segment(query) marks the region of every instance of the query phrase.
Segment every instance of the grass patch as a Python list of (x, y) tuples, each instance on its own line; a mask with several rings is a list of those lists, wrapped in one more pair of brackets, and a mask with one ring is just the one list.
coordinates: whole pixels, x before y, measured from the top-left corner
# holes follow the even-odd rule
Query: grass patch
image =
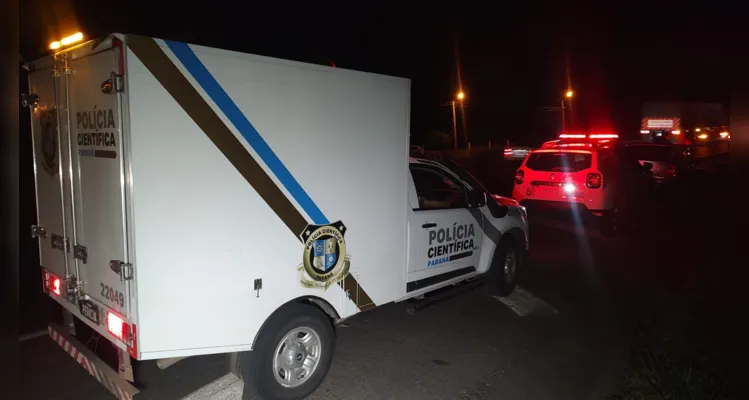
[(640, 325), (628, 364), (620, 381), (616, 392), (607, 397), (608, 400), (727, 400), (733, 398), (726, 368), (718, 348), (719, 334), (708, 322), (689, 312), (679, 314), (670, 314), (655, 321), (651, 320)]

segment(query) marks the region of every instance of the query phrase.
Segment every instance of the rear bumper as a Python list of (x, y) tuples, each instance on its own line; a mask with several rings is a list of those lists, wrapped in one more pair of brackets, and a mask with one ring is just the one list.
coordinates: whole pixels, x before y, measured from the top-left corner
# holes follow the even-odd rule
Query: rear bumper
[(48, 325), (48, 333), (51, 339), (55, 342), (85, 370), (108, 390), (118, 399), (123, 400), (131, 400), (140, 391), (123, 378), (90, 350), (66, 332), (65, 328), (55, 324)]
[(562, 216), (570, 214), (576, 215), (586, 219), (590, 219), (602, 216), (606, 210), (600, 209), (589, 209), (585, 204), (574, 202), (553, 201), (526, 199), (522, 199), (519, 203), (528, 209), (529, 217), (538, 216), (553, 216), (557, 215)]

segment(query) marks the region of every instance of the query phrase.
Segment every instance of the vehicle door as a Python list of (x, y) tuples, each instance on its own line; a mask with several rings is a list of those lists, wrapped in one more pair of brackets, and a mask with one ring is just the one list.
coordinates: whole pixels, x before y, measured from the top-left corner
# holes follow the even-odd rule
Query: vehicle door
[(407, 292), (412, 292), (442, 283), (448, 280), (476, 272), (482, 237), (481, 222), (476, 220), (469, 210), (468, 194), (465, 186), (457, 177), (446, 169), (426, 164), (411, 164), (411, 186), (409, 222), (410, 254), (407, 275)]
[[(69, 282), (72, 286), (77, 275), (70, 243), (74, 241), (71, 217), (71, 208), (69, 162), (69, 152), (70, 140), (67, 130), (66, 108), (62, 102), (61, 90), (64, 86), (59, 71), (61, 67), (58, 60), (50, 60), (47, 65), (36, 65), (29, 74), (29, 85), (30, 95), (35, 97), (31, 109), (31, 120), (38, 232), (33, 233), (39, 236), (39, 260), (41, 266), (61, 279), (72, 278)], [(55, 295), (67, 298), (64, 294), (58, 291)]]
[(122, 117), (124, 88), (122, 77), (122, 54), (120, 48), (109, 44), (107, 48), (100, 48), (93, 52), (69, 58), (68, 67), (71, 73), (66, 74), (67, 94), (72, 142), (73, 199), (76, 243), (83, 255), (76, 260), (82, 278), (85, 283), (83, 290), (96, 304), (87, 303), (88, 310), (84, 313), (96, 322), (98, 310), (102, 310), (101, 319), (106, 315), (101, 307), (115, 311), (126, 318), (130, 316), (130, 276), (126, 217), (127, 213), (125, 187), (129, 179), (125, 161), (127, 156), (123, 135)]

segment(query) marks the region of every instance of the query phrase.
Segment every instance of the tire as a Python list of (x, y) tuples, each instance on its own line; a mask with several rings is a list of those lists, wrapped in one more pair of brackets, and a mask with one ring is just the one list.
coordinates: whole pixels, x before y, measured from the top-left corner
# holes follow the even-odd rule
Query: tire
[[(488, 280), (485, 291), (489, 295), (504, 297), (508, 296), (515, 290), (517, 273), (518, 269), (523, 267), (524, 258), (524, 251), (511, 236), (503, 236), (498, 244), (494, 254), (488, 274)], [(514, 264), (510, 265), (506, 265), (509, 256)]]
[[(241, 366), (241, 374), (244, 380), (243, 400), (301, 400), (312, 394), (322, 382), (327, 374), (333, 359), (335, 343), (335, 332), (328, 316), (314, 306), (298, 303), (292, 303), (283, 307), (268, 320), (258, 336), (253, 351), (244, 353), (240, 358)], [(301, 383), (295, 386), (287, 387), (280, 383), (284, 376), (295, 376), (281, 371), (289, 367), (280, 360), (278, 365), (274, 365), (277, 352), (284, 353), (283, 348), (289, 346), (281, 341), (296, 330), (301, 330), (310, 338), (317, 342), (317, 347), (300, 347), (289, 355), (294, 357), (290, 362), (294, 363), (294, 367), (301, 366), (301, 361), (308, 360), (307, 355), (311, 356), (317, 351), (318, 361), (312, 371), (300, 377)], [(299, 344), (293, 335), (286, 343)], [(305, 370), (299, 369), (297, 374), (304, 374)]]
[(618, 211), (615, 207), (614, 209), (606, 211), (599, 219), (599, 226), (601, 235), (608, 238), (612, 238), (617, 236), (619, 230)]

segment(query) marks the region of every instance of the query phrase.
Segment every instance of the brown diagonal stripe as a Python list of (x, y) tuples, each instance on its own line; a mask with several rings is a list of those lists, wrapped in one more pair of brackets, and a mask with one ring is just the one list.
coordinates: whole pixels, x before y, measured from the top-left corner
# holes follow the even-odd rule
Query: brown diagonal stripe
[[(151, 38), (135, 35), (128, 35), (127, 45), (151, 73), (240, 173), (296, 237), (307, 227), (307, 221), (266, 173), (231, 131), (176, 66), (171, 61), (156, 42)], [(375, 306), (370, 298), (352, 275), (348, 274), (343, 281), (344, 290), (348, 291), (352, 299), (362, 311)]]

